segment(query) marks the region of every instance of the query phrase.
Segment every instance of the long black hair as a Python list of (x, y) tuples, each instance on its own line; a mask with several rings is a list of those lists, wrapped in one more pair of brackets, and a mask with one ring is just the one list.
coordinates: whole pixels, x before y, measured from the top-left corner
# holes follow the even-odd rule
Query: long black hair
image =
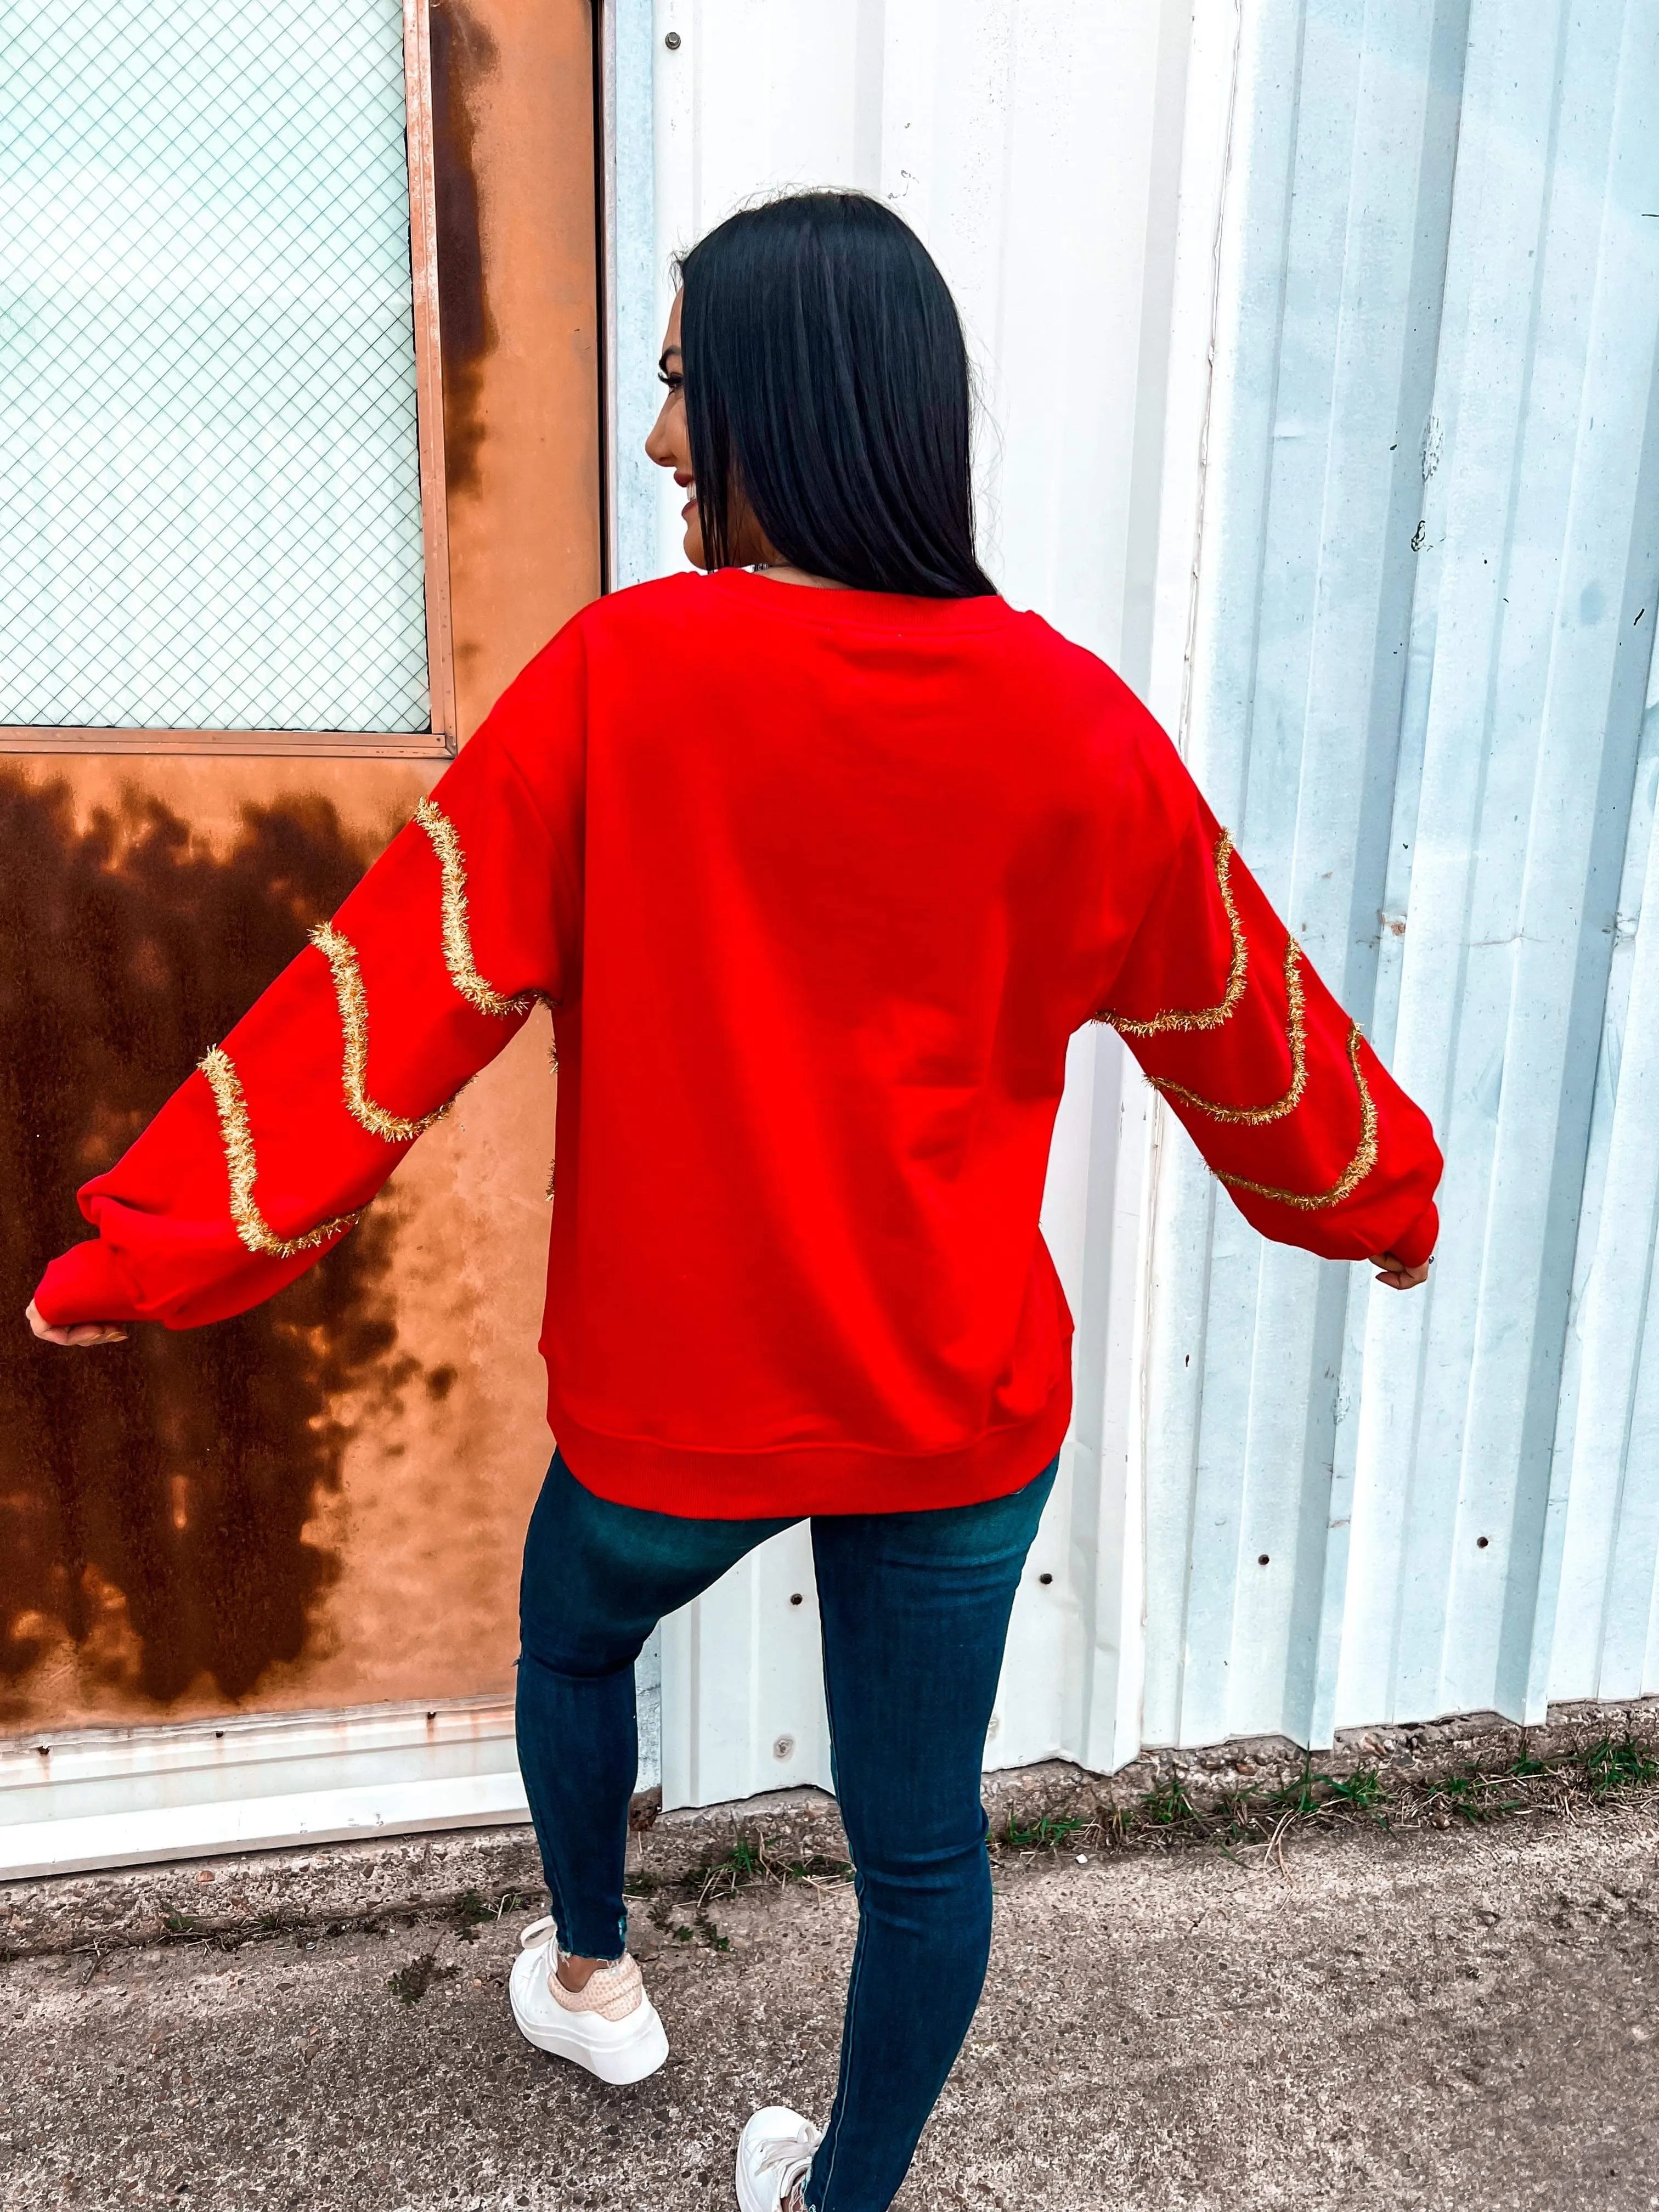
[(703, 543), (711, 568), (730, 564), (733, 493), (737, 487), (781, 556), (807, 571), (857, 588), (939, 598), (975, 597), (995, 592), (975, 556), (969, 447), (969, 371), (961, 324), (947, 285), (921, 240), (890, 209), (860, 192), (819, 191), (788, 194), (731, 216), (682, 257), (682, 369)]

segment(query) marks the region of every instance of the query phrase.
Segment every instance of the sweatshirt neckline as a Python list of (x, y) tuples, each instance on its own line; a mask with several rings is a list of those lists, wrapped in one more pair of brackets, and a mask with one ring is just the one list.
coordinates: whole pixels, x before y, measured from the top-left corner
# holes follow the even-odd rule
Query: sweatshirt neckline
[(1012, 611), (1000, 594), (963, 599), (939, 599), (850, 588), (833, 588), (778, 582), (743, 568), (720, 568), (702, 581), (762, 614), (821, 629), (961, 631), (989, 629), (1006, 620)]

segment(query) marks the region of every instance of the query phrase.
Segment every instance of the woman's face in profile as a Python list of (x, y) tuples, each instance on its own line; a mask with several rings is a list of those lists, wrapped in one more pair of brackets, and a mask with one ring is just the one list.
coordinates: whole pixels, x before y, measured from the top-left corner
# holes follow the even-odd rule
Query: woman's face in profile
[(687, 558), (700, 569), (708, 565), (692, 468), (687, 416), (683, 385), (680, 343), (682, 295), (677, 291), (669, 313), (659, 371), (666, 390), (659, 416), (646, 442), (647, 453), (658, 465), (672, 471), (675, 483), (689, 494), (682, 513), (685, 525), (684, 548)]
[[(684, 388), (681, 345), (682, 294), (677, 292), (669, 313), (659, 363), (659, 375), (667, 390), (657, 421), (646, 441), (647, 454), (659, 465), (673, 472), (675, 483), (688, 494), (682, 513), (685, 526), (684, 549), (688, 560), (699, 569), (709, 567), (695, 481)], [(748, 507), (740, 485), (733, 484), (729, 501), (729, 559), (737, 565), (779, 562), (779, 556)]]

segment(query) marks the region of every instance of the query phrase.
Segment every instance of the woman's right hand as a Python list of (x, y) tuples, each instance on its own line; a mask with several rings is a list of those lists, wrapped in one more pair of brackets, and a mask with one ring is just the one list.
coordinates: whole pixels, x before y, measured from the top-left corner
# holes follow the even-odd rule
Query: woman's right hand
[(33, 1334), (42, 1341), (64, 1346), (88, 1347), (123, 1341), (126, 1339), (127, 1330), (115, 1323), (91, 1322), (58, 1326), (46, 1323), (32, 1298), (25, 1311)]

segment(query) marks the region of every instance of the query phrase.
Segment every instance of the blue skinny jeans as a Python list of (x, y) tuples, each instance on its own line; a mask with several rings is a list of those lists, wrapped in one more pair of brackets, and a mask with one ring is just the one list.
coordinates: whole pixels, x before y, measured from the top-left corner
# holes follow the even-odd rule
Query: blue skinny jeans
[[(886, 2212), (972, 2020), (988, 1960), (992, 1900), (980, 1775), (1013, 1596), (1055, 1472), (1053, 1464), (1013, 1496), (959, 1509), (816, 1517), (811, 1524), (835, 1784), (855, 1870), (859, 1924), (844, 2021), (838, 2091), (804, 2192), (811, 2212)], [(634, 1662), (656, 1621), (702, 1592), (786, 1521), (689, 1519), (611, 1504), (585, 1490), (556, 1452), (531, 1521), (525, 1554), (517, 1703), (518, 1749), (562, 1949), (581, 1956), (615, 1958), (626, 1942), (623, 1890), (629, 1802), (638, 1773)]]

